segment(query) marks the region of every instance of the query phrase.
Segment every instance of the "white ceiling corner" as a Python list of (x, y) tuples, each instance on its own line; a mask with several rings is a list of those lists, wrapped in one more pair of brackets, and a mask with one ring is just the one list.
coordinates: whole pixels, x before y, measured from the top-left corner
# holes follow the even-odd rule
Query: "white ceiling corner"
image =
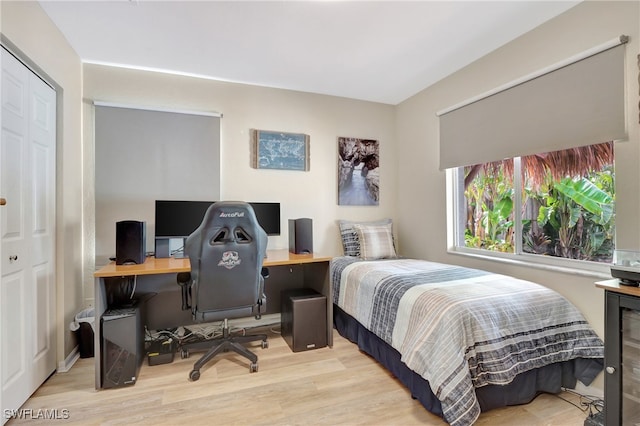
[(82, 59), (86, 62), (159, 70), (235, 82), (352, 98), (395, 105), (490, 52), (576, 5), (579, 1), (320, 1), (168, 1), (134, 0), (49, 1), (41, 0), (40, 4)]

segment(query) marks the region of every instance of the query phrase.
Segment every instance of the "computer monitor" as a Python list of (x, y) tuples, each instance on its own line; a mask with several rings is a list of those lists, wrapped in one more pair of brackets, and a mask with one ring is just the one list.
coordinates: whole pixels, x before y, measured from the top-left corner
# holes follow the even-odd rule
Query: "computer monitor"
[(185, 201), (163, 200), (156, 200), (155, 205), (155, 234), (156, 238), (186, 238), (200, 225), (208, 208), (215, 201)]
[[(186, 201), (164, 200), (156, 200), (155, 209), (155, 234), (156, 238), (186, 238), (200, 225), (208, 208), (215, 201)], [(254, 210), (257, 219), (260, 225), (268, 235), (280, 235), (280, 203), (274, 202), (250, 202)]]
[(280, 224), (280, 203), (274, 202), (250, 202), (249, 204), (253, 207), (258, 222), (268, 235), (280, 235), (281, 231)]

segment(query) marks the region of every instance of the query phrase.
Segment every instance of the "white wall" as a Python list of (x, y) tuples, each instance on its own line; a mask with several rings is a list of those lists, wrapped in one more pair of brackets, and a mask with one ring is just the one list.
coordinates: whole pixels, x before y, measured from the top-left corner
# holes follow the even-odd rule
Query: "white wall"
[(594, 283), (598, 278), (550, 271), (467, 257), (447, 253), (445, 172), (438, 169), (439, 149), (438, 122), (436, 112), (613, 39), (623, 34), (631, 36), (626, 51), (628, 126), (629, 142), (616, 143), (615, 154), (617, 206), (616, 219), (618, 247), (640, 249), (640, 178), (638, 165), (640, 158), (638, 118), (638, 66), (640, 15), (639, 2), (589, 2), (582, 3), (556, 18), (528, 33), (400, 104), (397, 109), (398, 158), (403, 164), (398, 169), (398, 209), (396, 213), (399, 239), (402, 243), (404, 255), (464, 265), (512, 275), (539, 282), (558, 291), (570, 299), (585, 315), (600, 335), (604, 337), (604, 304), (603, 291), (595, 288)]
[(82, 71), (80, 59), (57, 28), (53, 24), (37, 2), (10, 2), (0, 1), (2, 34), (32, 62), (51, 78), (62, 90), (58, 92), (57, 159), (57, 193), (56, 197), (57, 231), (56, 239), (57, 321), (58, 332), (57, 341), (57, 354), (58, 362), (63, 361), (76, 344), (67, 326), (79, 309), (83, 308), (82, 291), (82, 196), (83, 190), (82, 173), (83, 167), (81, 137), (81, 127)]
[[(395, 133), (395, 106), (278, 89), (274, 89), (151, 72), (89, 64), (84, 65), (85, 126), (91, 127), (93, 123), (90, 101), (99, 101), (201, 111), (216, 111), (223, 114), (221, 121), (221, 199), (235, 199), (251, 201), (275, 201), (281, 203), (282, 235), (269, 237), (269, 249), (288, 248), (287, 219), (305, 217), (313, 218), (314, 252), (331, 256), (342, 253), (336, 219), (376, 219), (393, 216), (395, 211), (397, 163)], [(376, 139), (380, 141), (381, 175), (380, 206), (337, 206), (337, 138), (340, 136)], [(251, 167), (250, 128), (310, 134), (310, 172), (257, 169)], [(85, 286), (90, 299), (93, 282), (86, 279)], [(140, 174), (142, 179), (147, 167), (155, 167), (154, 163), (141, 165)], [(94, 197), (93, 187), (85, 187), (85, 197)], [(84, 143), (88, 150), (93, 150), (93, 140), (89, 138)], [(89, 222), (95, 215), (89, 205), (86, 215)], [(85, 256), (91, 257), (92, 241), (88, 242)], [(86, 173), (90, 179), (93, 171), (87, 166)]]

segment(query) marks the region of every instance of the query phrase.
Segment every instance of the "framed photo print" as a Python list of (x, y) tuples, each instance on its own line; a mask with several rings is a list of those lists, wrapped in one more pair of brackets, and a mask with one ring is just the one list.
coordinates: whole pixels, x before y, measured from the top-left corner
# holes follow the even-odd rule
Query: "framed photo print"
[(338, 205), (364, 205), (375, 206), (379, 205), (379, 185), (380, 175), (379, 144), (377, 140), (348, 137), (338, 137)]

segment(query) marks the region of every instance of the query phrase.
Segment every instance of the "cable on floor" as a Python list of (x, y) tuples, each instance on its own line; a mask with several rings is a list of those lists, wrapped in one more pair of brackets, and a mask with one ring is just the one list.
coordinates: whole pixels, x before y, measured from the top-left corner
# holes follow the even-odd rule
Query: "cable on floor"
[(574, 390), (562, 387), (561, 390), (563, 391), (579, 397), (579, 403), (577, 404), (563, 397), (559, 394), (554, 395), (558, 398), (572, 405), (591, 416), (592, 416), (603, 411), (604, 407), (604, 401), (602, 398), (592, 395), (585, 395), (578, 392)]

